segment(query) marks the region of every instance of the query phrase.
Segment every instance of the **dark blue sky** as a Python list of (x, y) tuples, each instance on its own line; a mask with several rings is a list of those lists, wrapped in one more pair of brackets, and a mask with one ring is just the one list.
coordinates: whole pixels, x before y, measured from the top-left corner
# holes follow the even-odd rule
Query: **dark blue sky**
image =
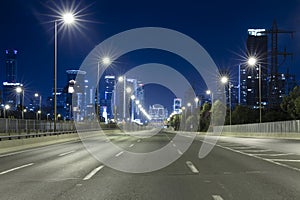
[[(87, 0), (81, 0), (72, 5), (79, 5), (77, 9), (84, 9), (81, 13), (81, 28), (58, 33), (58, 86), (63, 87), (66, 82), (66, 69), (79, 69), (83, 60), (95, 46), (108, 37), (120, 32), (133, 28), (151, 26), (169, 28), (179, 31), (193, 38), (205, 48), (220, 68), (228, 68), (232, 71), (236, 71), (232, 66), (236, 66), (239, 62), (240, 57), (234, 54), (243, 55), (248, 28), (271, 28), (273, 20), (277, 19), (279, 28), (289, 30), (300, 31), (300, 0), (294, 0), (255, 0), (249, 1), (233, 0), (225, 1), (221, 0), (199, 1), (186, 0), (182, 1), (157, 0), (145, 1)], [(45, 97), (50, 95), (53, 84), (53, 21), (56, 13), (49, 8), (55, 8), (53, 1), (25, 0), (0, 1), (0, 65), (1, 81), (4, 77), (5, 59), (4, 50), (8, 48), (18, 49), (18, 79), (24, 83), (28, 91), (41, 92)], [(299, 60), (300, 37), (297, 31), (291, 43), (288, 37), (283, 37), (282, 41), (286, 42), (288, 51), (293, 51), (295, 55), (292, 72), (299, 74)], [(134, 56), (124, 58), (114, 70), (126, 69), (149, 61), (149, 56)], [(56, 0), (56, 5), (71, 5), (70, 1), (64, 1)], [(162, 59), (161, 63), (170, 63)]]

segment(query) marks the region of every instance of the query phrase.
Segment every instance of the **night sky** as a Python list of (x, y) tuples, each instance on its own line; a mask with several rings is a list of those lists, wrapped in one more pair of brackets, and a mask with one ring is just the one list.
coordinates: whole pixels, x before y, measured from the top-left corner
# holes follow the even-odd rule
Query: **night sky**
[[(4, 79), (5, 59), (4, 49), (18, 49), (18, 80), (25, 85), (25, 89), (30, 92), (39, 92), (45, 97), (50, 96), (53, 85), (53, 69), (54, 19), (58, 14), (54, 12), (58, 8), (74, 6), (79, 12), (79, 26), (60, 30), (58, 34), (58, 87), (63, 87), (66, 83), (66, 69), (78, 69), (86, 56), (94, 47), (107, 38), (122, 31), (134, 28), (151, 26), (169, 28), (179, 31), (193, 38), (205, 48), (214, 60), (218, 67), (231, 70), (232, 75), (236, 73), (236, 66), (241, 62), (241, 58), (244, 54), (248, 28), (263, 28), (270, 29), (275, 18), (280, 29), (292, 30), (296, 31), (292, 40), (287, 35), (280, 38), (279, 48), (286, 48), (294, 53), (294, 59), (291, 63), (291, 73), (300, 74), (299, 65), (300, 57), (299, 53), (300, 43), (300, 36), (298, 32), (300, 28), (300, 0), (289, 0), (285, 1), (279, 0), (261, 0), (243, 1), (239, 0), (219, 1), (215, 0), (205, 1), (194, 1), (190, 0), (180, 1), (159, 0), (143, 1), (127, 1), (103, 0), (93, 1), (89, 0), (73, 1), (8, 0), (0, 2), (0, 65), (1, 83)], [(184, 68), (184, 61), (175, 62), (176, 58), (169, 55), (160, 57), (161, 53), (153, 52), (144, 53), (138, 52), (136, 54), (124, 56), (116, 63), (109, 73), (121, 74), (131, 67), (148, 62), (158, 62), (175, 66), (179, 70)], [(197, 83), (197, 77), (191, 77), (192, 82), (197, 85), (196, 89), (200, 91), (206, 86)], [(155, 102), (150, 99), (150, 104)]]

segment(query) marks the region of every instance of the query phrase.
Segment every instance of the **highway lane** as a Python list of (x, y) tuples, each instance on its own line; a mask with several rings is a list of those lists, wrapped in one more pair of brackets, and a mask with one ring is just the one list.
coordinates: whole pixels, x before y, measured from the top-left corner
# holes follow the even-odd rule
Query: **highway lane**
[[(132, 174), (117, 171), (106, 166), (93, 157), (89, 153), (80, 142), (73, 142), (43, 147), (9, 155), (0, 155), (0, 199), (113, 199), (218, 199), (300, 199), (300, 172), (297, 164), (275, 161), (267, 159), (279, 159), (300, 160), (297, 154), (289, 154), (256, 146), (248, 143), (246, 139), (239, 139), (239, 143), (232, 140), (221, 139), (209, 155), (202, 159), (198, 159), (198, 153), (204, 137), (198, 136), (185, 154), (174, 146), (174, 151), (182, 156), (170, 165), (158, 171), (140, 174)], [(125, 150), (136, 152), (148, 152), (162, 147), (171, 141), (174, 135), (170, 133), (160, 133), (152, 138), (138, 138), (123, 134), (109, 136), (110, 140)], [(106, 140), (99, 142), (95, 139), (89, 139), (97, 144), (94, 149), (114, 159), (121, 164), (128, 162), (123, 153), (104, 148)], [(133, 163), (137, 166), (141, 163)], [(264, 142), (260, 139), (259, 144)]]

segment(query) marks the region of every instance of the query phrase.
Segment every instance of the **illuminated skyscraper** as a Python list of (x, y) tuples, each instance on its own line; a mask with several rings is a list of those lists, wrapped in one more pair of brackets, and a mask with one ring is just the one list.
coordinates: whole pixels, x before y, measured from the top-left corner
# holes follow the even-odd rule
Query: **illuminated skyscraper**
[(24, 94), (19, 94), (15, 91), (17, 87), (22, 87), (23, 90), (23, 86), (22, 84), (17, 82), (17, 50), (5, 50), (5, 80), (3, 83), (3, 103), (5, 104), (9, 104), (15, 109), (20, 105), (21, 105), (25, 104), (22, 101), (23, 97), (21, 96)]
[(247, 48), (247, 53), (249, 57), (251, 56), (256, 57), (258, 61), (257, 65), (252, 67), (245, 64), (240, 66), (240, 70), (239, 74), (240, 78), (239, 83), (240, 88), (239, 89), (239, 104), (246, 105), (253, 108), (259, 108), (259, 65), (261, 68), (261, 86), (262, 102), (262, 106), (267, 106), (267, 95), (268, 89), (267, 85), (268, 69), (268, 37), (266, 33), (265, 34), (265, 29), (248, 29)]
[(6, 72), (5, 81), (9, 83), (16, 83), (17, 81), (17, 58), (16, 60), (17, 54), (17, 50), (7, 50), (5, 51), (6, 57)]

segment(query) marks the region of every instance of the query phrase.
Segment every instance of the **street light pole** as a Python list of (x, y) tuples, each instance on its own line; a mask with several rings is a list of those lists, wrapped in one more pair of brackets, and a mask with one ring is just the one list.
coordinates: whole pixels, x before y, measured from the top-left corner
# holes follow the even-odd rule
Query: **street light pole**
[[(262, 64), (258, 63), (259, 71), (259, 75), (258, 79), (259, 85), (259, 123), (263, 122), (262, 121), (262, 108), (261, 103), (262, 105), (261, 94), (261, 65)], [(256, 66), (257, 62), (257, 59), (254, 57), (249, 57), (248, 62), (249, 65), (253, 67)]]
[(40, 119), (41, 121), (42, 108), (41, 110), (42, 96), (40, 94), (36, 93), (34, 95), (35, 97), (39, 97), (39, 108), (38, 112), (40, 115)]
[(24, 89), (23, 87), (22, 94), (22, 113), (21, 111), (22, 115), (22, 119), (24, 119), (24, 111), (25, 107), (24, 96), (25, 92), (24, 94)]
[(123, 118), (126, 122), (126, 77), (124, 74), (124, 82), (123, 87), (124, 85), (123, 92), (124, 92), (123, 95)]
[(261, 94), (261, 64), (259, 64), (259, 78), (258, 76), (259, 80), (259, 116), (260, 124), (262, 121), (262, 108), (261, 103), (262, 105)]
[(229, 113), (230, 117), (229, 115), (230, 119), (229, 118), (230, 121), (230, 128), (232, 124), (232, 107), (231, 103), (232, 105), (231, 98), (231, 83), (229, 80), (229, 89), (228, 87), (229, 93), (229, 110), (230, 108), (229, 112), (230, 111)]
[[(54, 20), (54, 128), (54, 132), (56, 132), (57, 114), (57, 25), (58, 19)], [(71, 13), (64, 13), (62, 17), (63, 22), (67, 24), (72, 24), (75, 20), (75, 18), (73, 14)]]
[(54, 127), (53, 131), (56, 132), (57, 115), (57, 20), (55, 20), (54, 23)]
[(100, 65), (100, 61), (98, 61), (97, 68), (97, 78), (96, 83), (97, 81), (96, 92), (96, 98), (95, 96), (96, 102), (96, 115), (98, 121), (99, 118), (99, 97), (98, 99), (99, 93), (99, 73)]

